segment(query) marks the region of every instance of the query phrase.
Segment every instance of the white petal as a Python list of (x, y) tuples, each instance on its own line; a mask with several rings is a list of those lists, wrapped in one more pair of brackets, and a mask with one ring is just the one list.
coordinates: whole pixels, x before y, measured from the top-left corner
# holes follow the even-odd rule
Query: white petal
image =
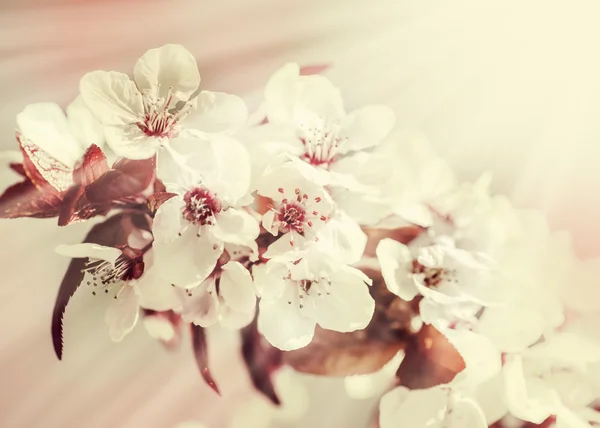
[(151, 268), (145, 270), (141, 278), (134, 283), (134, 288), (138, 296), (139, 305), (144, 308), (159, 311), (164, 311), (172, 309), (178, 309), (181, 305), (180, 299), (178, 295), (178, 290), (169, 282), (159, 276), (156, 269)]
[(269, 246), (262, 256), (267, 259), (274, 259), (282, 261), (294, 261), (299, 259), (308, 252), (307, 239), (295, 232), (290, 232), (283, 235)]
[(265, 264), (253, 265), (252, 272), (257, 293), (263, 300), (275, 300), (279, 299), (283, 292), (285, 287), (290, 284), (283, 278), (287, 275), (288, 270), (285, 264), (272, 261)]
[(136, 63), (134, 67), (134, 78), (138, 88), (144, 95), (149, 94), (154, 97), (167, 98), (171, 87), (174, 100), (170, 103), (174, 108), (177, 101), (186, 101), (198, 88), (200, 84), (200, 76), (194, 56), (181, 45), (169, 44), (162, 47), (148, 50)]
[(316, 323), (315, 320), (304, 316), (296, 301), (298, 297), (293, 295), (294, 290), (290, 288), (290, 291), (283, 295), (280, 299), (274, 300), (261, 300), (260, 303), (258, 321), (258, 328), (262, 335), (274, 346), (285, 351), (293, 350), (301, 348), (309, 344), (313, 337)]
[(114, 264), (115, 260), (123, 253), (118, 248), (103, 246), (91, 243), (79, 243), (81, 244), (67, 245), (60, 245), (55, 248), (56, 252), (61, 255), (74, 258), (88, 258), (107, 261)]
[(87, 148), (93, 144), (102, 147), (105, 139), (102, 125), (86, 105), (81, 96), (78, 96), (75, 100), (68, 105), (66, 109), (69, 127), (72, 134), (83, 148)]
[(157, 211), (154, 218), (152, 231), (155, 239), (155, 243), (175, 241), (179, 237), (179, 233), (183, 230), (185, 226), (191, 227), (191, 224), (182, 218), (182, 213), (185, 203), (181, 196), (174, 196), (161, 205)]
[(387, 238), (380, 241), (376, 249), (377, 257), (381, 266), (382, 273), (387, 289), (404, 300), (410, 301), (419, 293), (411, 277), (409, 267), (413, 258), (412, 254), (406, 245), (400, 243), (391, 239)]
[(210, 229), (215, 237), (227, 243), (242, 245), (247, 245), (255, 240), (258, 236), (260, 231), (258, 221), (250, 214), (243, 209), (237, 210), (232, 207), (219, 213), (215, 225)]
[(127, 75), (119, 72), (94, 71), (87, 74), (80, 80), (80, 93), (85, 103), (100, 122), (104, 125), (125, 125), (139, 122), (144, 115), (144, 111), (141, 94), (136, 87), (134, 82), (130, 80)]
[(82, 157), (84, 150), (73, 136), (70, 131), (66, 116), (60, 107), (53, 103), (37, 103), (28, 105), (16, 117), (17, 125), (21, 133), (29, 142), (38, 147), (51, 156), (68, 167), (73, 168), (76, 162)]
[(240, 97), (220, 92), (202, 91), (196, 98), (197, 107), (185, 120), (187, 126), (195, 128), (201, 131), (210, 133), (219, 132), (223, 132), (233, 130), (245, 124), (248, 118), (248, 110), (246, 104)]
[(379, 105), (371, 105), (356, 110), (347, 115), (342, 124), (341, 138), (348, 138), (339, 148), (341, 153), (363, 150), (377, 145), (389, 134), (393, 127), (395, 122), (395, 116), (393, 110), (387, 106)]
[(137, 125), (133, 124), (132, 125), (114, 126), (106, 126), (104, 129), (107, 144), (114, 153), (118, 156), (130, 159), (148, 159), (154, 155), (161, 142), (159, 138), (148, 137), (139, 129)]
[(184, 305), (182, 313), (183, 319), (187, 322), (191, 322), (202, 327), (207, 327), (217, 322), (219, 314), (219, 300), (216, 291), (214, 278), (209, 278), (196, 288), (191, 290), (192, 296), (186, 295), (182, 297)]
[(397, 387), (383, 396), (380, 402), (380, 412), (379, 421), (381, 428), (395, 428), (399, 427), (422, 428), (442, 428), (444, 421), (449, 399), (449, 392), (441, 388), (434, 388), (411, 391), (404, 387)]
[(446, 426), (449, 428), (487, 428), (488, 426), (485, 415), (477, 402), (469, 398), (463, 397), (452, 402), (452, 410), (448, 415), (446, 419)]
[(270, 123), (288, 123), (292, 121), (292, 110), (297, 94), (297, 81), (300, 75), (300, 69), (297, 63), (289, 63), (278, 70), (271, 76), (265, 87), (265, 107), (267, 116)]
[(342, 332), (349, 332), (365, 328), (369, 323), (374, 313), (375, 303), (369, 292), (369, 287), (365, 282), (363, 273), (354, 268), (344, 267), (330, 276), (332, 285), (328, 287), (330, 295), (313, 296), (316, 290), (311, 293), (313, 297), (317, 315), (317, 321), (320, 326), (326, 329)]
[(109, 329), (109, 335), (113, 341), (120, 342), (128, 333), (132, 331), (139, 317), (139, 308), (136, 295), (133, 288), (126, 284), (118, 297), (112, 301), (107, 310), (105, 319)]
[(518, 352), (526, 348), (536, 342), (544, 332), (545, 324), (543, 316), (536, 307), (520, 301), (514, 301), (507, 305), (487, 307), (480, 319), (476, 327), (475, 331), (490, 338), (494, 344), (500, 351), (507, 352)]
[(558, 333), (546, 341), (527, 349), (524, 353), (525, 357), (543, 360), (558, 365), (565, 365), (578, 367), (584, 370), (586, 365), (600, 360), (600, 346), (582, 336), (568, 332)]
[(503, 369), (503, 376), (505, 388), (505, 399), (509, 410), (511, 414), (521, 419), (538, 424), (542, 422), (553, 413), (554, 404), (557, 404), (547, 392), (542, 389), (533, 387), (533, 385), (527, 383), (523, 369), (523, 363), (521, 357), (516, 355), (511, 355), (506, 357)]
[(155, 267), (161, 276), (171, 283), (181, 287), (188, 288), (203, 281), (213, 270), (219, 257), (223, 251), (222, 245), (213, 241), (207, 232), (198, 237), (196, 228), (190, 227), (173, 241), (154, 241)]
[(247, 269), (242, 266), (239, 262), (229, 262), (221, 267), (223, 271), (219, 285), (219, 294), (224, 300), (227, 306), (231, 307), (233, 310), (241, 312), (252, 312), (255, 306), (256, 300), (252, 278)]
[(219, 324), (228, 329), (237, 330), (247, 326), (252, 322), (256, 313), (254, 309), (247, 311), (238, 312), (229, 307), (225, 305), (221, 305), (219, 312)]
[(332, 84), (328, 79), (323, 76), (317, 75), (300, 76), (297, 81), (297, 93), (295, 101), (293, 105), (293, 121), (297, 126), (301, 126), (314, 120), (337, 121), (343, 118), (345, 114), (342, 98), (339, 89)]
[(472, 332), (467, 330), (454, 330), (446, 329), (441, 332), (461, 355), (465, 361), (466, 369), (459, 373), (455, 378), (453, 382), (471, 387), (475, 387), (500, 373), (501, 367), (501, 354), (494, 346), (490, 340), (484, 336)]
[(331, 256), (336, 258), (342, 263), (350, 265), (358, 262), (361, 258), (364, 252), (367, 241), (367, 237), (358, 224), (343, 212), (339, 212), (332, 218), (318, 231), (319, 247), (328, 251)]

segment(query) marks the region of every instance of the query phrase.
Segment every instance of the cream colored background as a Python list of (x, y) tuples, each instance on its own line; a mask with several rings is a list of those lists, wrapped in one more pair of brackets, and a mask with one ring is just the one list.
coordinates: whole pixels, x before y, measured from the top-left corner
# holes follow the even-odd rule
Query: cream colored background
[[(326, 74), (343, 89), (349, 107), (378, 102), (389, 103), (396, 110), (399, 126), (423, 131), (463, 178), (473, 178), (488, 168), (495, 172), (494, 190), (511, 195), (519, 206), (544, 208), (554, 227), (571, 229), (579, 255), (600, 255), (600, 172), (600, 62), (598, 58), (600, 3), (593, 1), (294, 0), (286, 1), (126, 0), (122, 1), (5, 0), (0, 3), (0, 148), (14, 149), (14, 115), (29, 102), (55, 101), (65, 105), (76, 95), (78, 78), (91, 69), (130, 71), (134, 62), (146, 49), (168, 43), (182, 43), (196, 55), (206, 89), (236, 92), (256, 106), (261, 88), (271, 72), (287, 61), (332, 64)], [(170, 427), (184, 419), (197, 418), (212, 427), (221, 427), (234, 400), (243, 398), (248, 380), (237, 362), (234, 338), (217, 336), (212, 349), (214, 366), (225, 397), (219, 400), (200, 380), (186, 346), (173, 357), (155, 344), (139, 329), (121, 345), (111, 344), (105, 334), (101, 306), (88, 293), (80, 293), (67, 315), (65, 360), (59, 364), (53, 354), (49, 331), (49, 321), (56, 290), (67, 261), (52, 253), (56, 243), (77, 241), (86, 229), (81, 224), (59, 229), (46, 221), (1, 221), (0, 352), (0, 427)], [(348, 405), (341, 401), (326, 405), (318, 396), (310, 427), (362, 427), (367, 417), (364, 406)], [(338, 386), (328, 383), (320, 391), (326, 397), (342, 395)]]

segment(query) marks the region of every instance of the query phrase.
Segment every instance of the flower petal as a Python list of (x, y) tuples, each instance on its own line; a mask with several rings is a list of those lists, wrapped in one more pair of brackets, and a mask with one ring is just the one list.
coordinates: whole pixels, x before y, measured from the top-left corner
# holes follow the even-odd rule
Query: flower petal
[(67, 166), (73, 168), (75, 164), (83, 156), (84, 150), (73, 136), (70, 131), (66, 116), (63, 111), (57, 104), (51, 103), (38, 103), (28, 105), (16, 117), (17, 125), (23, 137), (30, 143), (38, 147), (52, 157)]
[(342, 122), (341, 138), (347, 139), (338, 149), (340, 153), (363, 150), (377, 145), (389, 134), (393, 127), (395, 122), (395, 115), (392, 109), (387, 106), (379, 105), (369, 105), (356, 110), (347, 115)]
[(214, 278), (209, 278), (204, 281), (196, 288), (191, 291), (191, 296), (187, 295), (183, 296), (184, 304), (182, 314), (183, 319), (187, 322), (191, 322), (201, 327), (207, 327), (217, 322), (219, 313), (219, 300), (216, 291)]
[(369, 292), (368, 286), (365, 282), (363, 273), (354, 268), (345, 266), (330, 276), (331, 284), (328, 288), (330, 294), (323, 294), (319, 296), (314, 296), (315, 291), (312, 292), (317, 316), (317, 322), (322, 328), (342, 332), (349, 332), (365, 328), (369, 323), (374, 313), (375, 303)]
[(155, 155), (156, 151), (160, 144), (159, 138), (148, 137), (135, 125), (125, 125), (123, 126), (106, 126), (104, 129), (107, 144), (114, 153), (118, 156), (134, 160), (147, 159)]
[(218, 259), (224, 250), (222, 245), (213, 241), (207, 232), (198, 237), (195, 228), (190, 227), (175, 239), (168, 241), (154, 241), (155, 267), (158, 270), (159, 275), (171, 283), (181, 287), (188, 288), (200, 283), (212, 272)]
[(55, 249), (56, 252), (61, 255), (73, 258), (88, 258), (109, 261), (107, 262), (114, 263), (121, 254), (121, 250), (113, 247), (109, 247), (91, 243), (80, 243), (82, 244), (66, 245), (58, 245)]
[(258, 236), (260, 231), (258, 221), (250, 214), (243, 210), (237, 210), (232, 207), (219, 213), (215, 224), (211, 229), (214, 236), (218, 239), (228, 243), (242, 245), (248, 245), (254, 241)]
[(119, 72), (94, 71), (86, 74), (80, 81), (80, 93), (85, 103), (99, 121), (104, 125), (125, 125), (137, 123), (144, 116), (144, 109), (141, 95), (134, 83), (127, 75)]
[(315, 320), (304, 316), (297, 302), (297, 296), (293, 294), (295, 291), (293, 287), (288, 287), (279, 299), (273, 300), (261, 300), (258, 318), (258, 328), (262, 335), (274, 346), (282, 350), (287, 351), (302, 348), (310, 343), (314, 335), (314, 331), (316, 324)]
[(239, 312), (253, 312), (255, 306), (256, 300), (252, 278), (247, 269), (242, 266), (239, 262), (229, 262), (222, 266), (223, 273), (222, 273), (219, 285), (219, 293), (226, 305)]
[(139, 317), (139, 308), (136, 295), (133, 288), (126, 284), (121, 292), (118, 296), (110, 305), (107, 310), (105, 319), (109, 329), (109, 337), (115, 342), (120, 342), (126, 335), (132, 331)]
[(196, 61), (193, 55), (181, 45), (169, 44), (162, 47), (148, 50), (136, 63), (134, 67), (134, 79), (139, 89), (144, 95), (148, 94), (153, 97), (158, 97), (166, 100), (169, 95), (170, 87), (172, 91), (173, 100), (170, 105), (174, 106), (179, 101), (187, 101), (198, 88), (201, 80)]
[(220, 92), (203, 91), (194, 99), (197, 104), (197, 108), (190, 113), (186, 120), (186, 125), (204, 132), (211, 133), (223, 132), (233, 130), (245, 124), (248, 118), (248, 110), (246, 104), (240, 97)]
[(380, 402), (380, 412), (379, 421), (381, 428), (394, 428), (400, 426), (404, 426), (412, 428), (442, 428), (449, 398), (449, 392), (441, 388), (433, 388), (418, 390), (409, 390), (404, 387), (397, 387), (383, 396)]
[(103, 146), (105, 140), (103, 128), (101, 124), (86, 105), (81, 96), (79, 96), (67, 106), (66, 110), (68, 121), (70, 131), (84, 149), (96, 144), (99, 148)]
[(407, 246), (389, 238), (381, 240), (376, 249), (376, 254), (379, 261), (387, 289), (404, 300), (410, 301), (419, 293), (411, 277), (408, 267), (413, 258), (411, 253)]
[(181, 302), (179, 295), (180, 290), (176, 289), (173, 285), (159, 276), (157, 270), (152, 268), (146, 270), (140, 279), (135, 282), (134, 287), (138, 297), (139, 305), (144, 308), (159, 311), (164, 311), (172, 309), (177, 309), (181, 306)]

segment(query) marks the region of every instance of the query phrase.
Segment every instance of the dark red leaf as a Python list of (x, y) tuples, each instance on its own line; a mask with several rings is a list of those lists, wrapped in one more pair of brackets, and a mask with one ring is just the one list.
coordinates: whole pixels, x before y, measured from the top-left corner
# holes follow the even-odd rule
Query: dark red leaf
[(300, 75), (310, 75), (319, 74), (321, 73), (328, 68), (329, 68), (329, 64), (312, 64), (314, 65), (302, 66), (300, 69)]
[(58, 193), (52, 192), (45, 194), (40, 190), (28, 179), (13, 185), (6, 189), (4, 193), (0, 196), (0, 218), (18, 218), (23, 217), (46, 218), (54, 217), (58, 215), (61, 202), (61, 198)]
[(164, 203), (176, 195), (175, 193), (163, 192), (155, 193), (149, 196), (147, 200), (147, 205), (151, 212), (155, 214), (159, 207)]
[(78, 218), (75, 213), (78, 203), (84, 195), (85, 191), (85, 187), (80, 184), (75, 184), (68, 189), (65, 193), (59, 212), (58, 225), (60, 226), (64, 226), (73, 222)]
[(454, 346), (434, 327), (430, 325), (424, 325), (418, 334), (412, 337), (405, 349), (405, 356), (401, 363), (397, 373), (400, 385), (412, 389), (423, 389), (449, 383), (459, 373), (465, 369), (465, 362)]
[(24, 167), (22, 163), (10, 163), (9, 165), (10, 169), (11, 169), (23, 177), (27, 177)]
[(73, 178), (74, 183), (79, 184), (85, 187), (96, 181), (104, 174), (109, 171), (109, 167), (106, 158), (102, 150), (97, 145), (93, 144), (87, 150), (84, 155), (80, 164), (74, 169)]
[(257, 327), (257, 320), (255, 316), (254, 321), (248, 326), (241, 330), (242, 344), (242, 355), (248, 369), (249, 374), (254, 387), (274, 404), (279, 406), (280, 400), (276, 393), (272, 380), (272, 373), (282, 365), (282, 352), (278, 349), (270, 345), (259, 333)]
[(205, 382), (218, 394), (220, 395), (220, 391), (209, 370), (208, 365), (208, 356), (205, 332), (203, 328), (190, 323), (191, 328), (192, 344), (197, 365)]
[(139, 160), (121, 159), (114, 164), (113, 169), (108, 171), (93, 183), (88, 186), (86, 190), (86, 194), (89, 201), (93, 203), (105, 203), (136, 195), (148, 188), (154, 178), (155, 162), (155, 158), (143, 160)]
[[(84, 275), (81, 271), (85, 266), (86, 259), (73, 259), (70, 264), (60, 286), (53, 311), (51, 329), (52, 339), (55, 352), (59, 360), (62, 358), (63, 348), (63, 319), (66, 308), (69, 301), (79, 286)], [(133, 229), (131, 221), (132, 214), (120, 213), (103, 222), (93, 226), (85, 238), (83, 242), (115, 247), (127, 244), (127, 238)]]

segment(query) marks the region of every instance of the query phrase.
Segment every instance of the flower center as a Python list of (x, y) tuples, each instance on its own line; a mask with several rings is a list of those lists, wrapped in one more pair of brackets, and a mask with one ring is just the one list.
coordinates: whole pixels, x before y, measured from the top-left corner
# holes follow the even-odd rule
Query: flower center
[(193, 224), (206, 225), (212, 225), (214, 220), (215, 215), (222, 211), (222, 203), (208, 190), (204, 188), (196, 188), (189, 191), (184, 195), (185, 206), (182, 212), (183, 217), (191, 223)]
[(304, 153), (302, 157), (304, 160), (312, 165), (327, 168), (338, 158), (338, 147), (347, 140), (340, 137), (340, 125), (336, 122), (327, 122), (319, 118), (315, 123), (309, 126), (300, 125), (303, 133), (301, 140), (304, 146)]
[(285, 201), (280, 206), (277, 212), (277, 219), (280, 223), (280, 228), (283, 232), (287, 232), (291, 230), (295, 231), (301, 234), (303, 234), (306, 217), (306, 212), (303, 206), (298, 203)]
[(164, 98), (159, 96), (160, 88), (159, 84), (155, 94), (146, 93), (142, 96), (145, 114), (143, 120), (137, 123), (138, 128), (148, 137), (167, 138), (173, 138), (177, 136), (178, 132), (177, 124), (188, 115), (192, 107), (189, 103), (178, 109), (172, 106), (173, 102), (172, 87), (169, 88), (168, 94)]
[(424, 283), (428, 288), (439, 286), (442, 281), (450, 279), (451, 273), (444, 268), (434, 267), (427, 267), (418, 262), (416, 259), (413, 259), (412, 263), (412, 267), (411, 274), (424, 274)]
[[(87, 285), (103, 289), (105, 294), (116, 288), (117, 290), (114, 296), (116, 300), (122, 288), (127, 282), (138, 279), (142, 276), (144, 270), (143, 251), (126, 246), (121, 249), (122, 253), (113, 264), (107, 261), (101, 260), (90, 260), (86, 265), (83, 272), (87, 272), (91, 275), (91, 279), (87, 281)], [(96, 296), (96, 290), (91, 293)]]

